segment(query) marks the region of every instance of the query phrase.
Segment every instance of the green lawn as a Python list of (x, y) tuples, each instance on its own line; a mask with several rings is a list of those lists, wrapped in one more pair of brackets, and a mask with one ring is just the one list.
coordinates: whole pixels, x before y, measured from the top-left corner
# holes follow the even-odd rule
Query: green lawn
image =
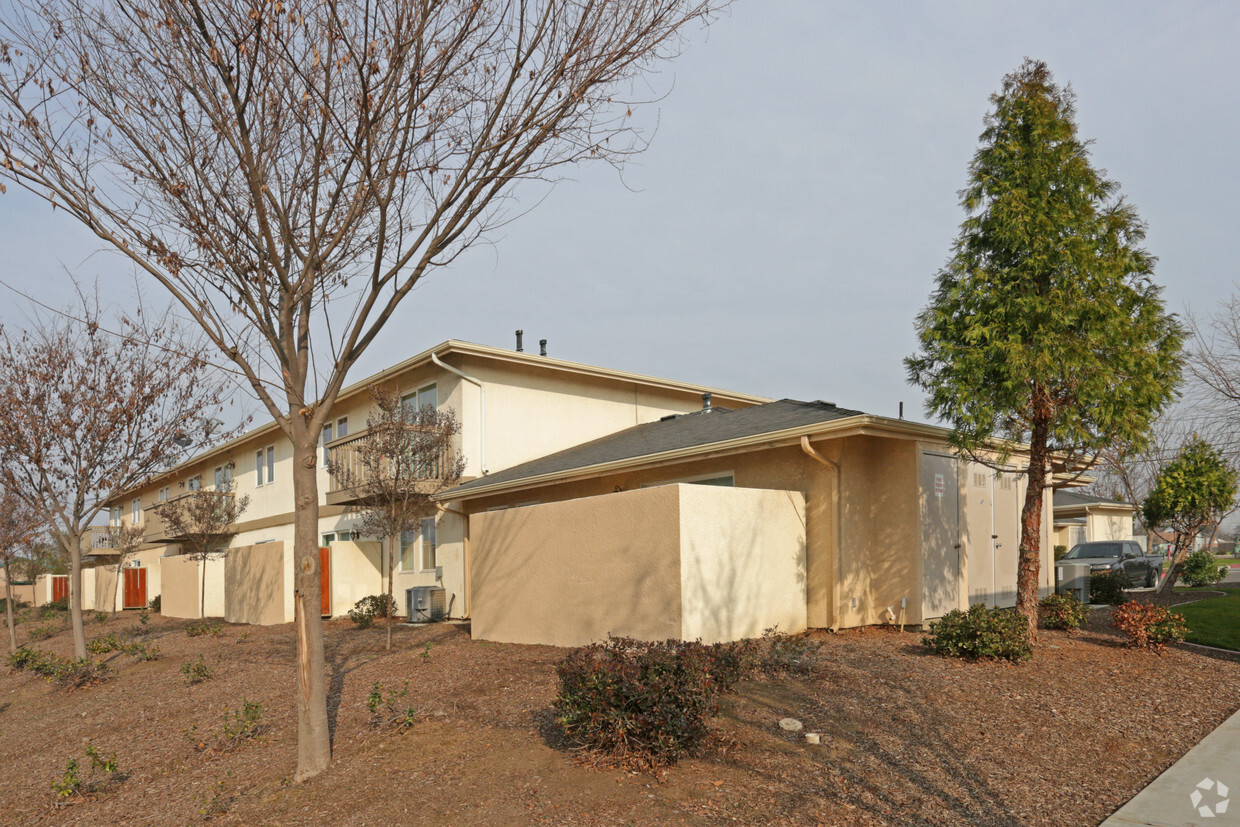
[(1210, 598), (1173, 609), (1185, 617), (1190, 630), (1186, 639), (1191, 642), (1240, 651), (1240, 590), (1230, 590), (1226, 596)]

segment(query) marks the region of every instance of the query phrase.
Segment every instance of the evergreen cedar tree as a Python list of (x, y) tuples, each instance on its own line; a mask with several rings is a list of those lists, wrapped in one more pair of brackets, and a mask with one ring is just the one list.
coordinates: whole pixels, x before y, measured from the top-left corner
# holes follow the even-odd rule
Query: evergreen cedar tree
[(1175, 533), (1174, 549), (1171, 560), (1171, 567), (1159, 589), (1160, 593), (1170, 591), (1180, 575), (1195, 538), (1205, 526), (1216, 523), (1235, 502), (1237, 491), (1237, 474), (1214, 447), (1195, 437), (1183, 449), (1160, 473), (1151, 492), (1141, 506), (1146, 526), (1171, 528)]
[(687, 27), (711, 22), (729, 0), (480, 0), (476, 2), (241, 0), (29, 0), (0, 15), (0, 182), (22, 187), (79, 223), (161, 286), (242, 374), (292, 447), (298, 743), (296, 781), (314, 776), (330, 765), (331, 739), (319, 596), (317, 448), (320, 435), (348, 373), (424, 275), (445, 264), (513, 218), (516, 184), (555, 181), (566, 167), (597, 159), (618, 165), (647, 145), (632, 117), (633, 95), (649, 98), (648, 76), (682, 47)]
[(955, 446), (995, 468), (1007, 463), (1013, 443), (1029, 445), (1028, 488), (1022, 511), (1016, 606), (1036, 631), (1043, 496), (1053, 473), (1087, 468), (1099, 451), (1119, 439), (1139, 446), (1147, 439), (1153, 419), (1174, 397), (1181, 370), (1182, 327), (1165, 311), (1152, 276), (1155, 259), (1139, 246), (1145, 229), (1135, 210), (1118, 195), (1118, 184), (1090, 165), (1088, 143), (1078, 138), (1072, 89), (1056, 85), (1045, 63), (1028, 59), (990, 99), (992, 105), (959, 202), (966, 213), (949, 259), (936, 278), (936, 288), (915, 322), (921, 352), (905, 360), (911, 382), (928, 392), (927, 412), (950, 423)]

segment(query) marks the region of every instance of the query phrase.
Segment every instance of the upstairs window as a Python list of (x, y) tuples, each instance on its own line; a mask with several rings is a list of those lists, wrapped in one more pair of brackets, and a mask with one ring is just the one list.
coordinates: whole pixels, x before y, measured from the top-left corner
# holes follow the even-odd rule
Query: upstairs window
[(269, 484), (274, 482), (275, 459), (275, 453), (274, 446), (268, 446), (266, 449), (266, 460), (267, 482)]
[(141, 502), (140, 498), (134, 498), (131, 503), (131, 525), (139, 525), (141, 522)]
[(264, 451), (260, 449), (256, 451), (255, 460), (255, 483), (256, 487), (264, 486), (265, 473)]
[(201, 488), (201, 475), (195, 475), (188, 480), (187, 485), (187, 489), (190, 491), (199, 491)]
[(406, 395), (402, 396), (402, 403), (405, 407), (417, 410), (423, 407), (428, 406), (435, 408), (437, 407), (437, 388), (435, 384), (430, 384)]
[(327, 444), (333, 440), (333, 425), (327, 422), (322, 431), (322, 461), (325, 467), (330, 460), (330, 452)]
[(227, 487), (231, 484), (232, 474), (230, 465), (217, 466), (214, 470), (214, 484), (215, 490), (221, 490)]
[(113, 506), (110, 511), (110, 516), (109, 520), (112, 527), (119, 527), (122, 523), (122, 507), (118, 506)]

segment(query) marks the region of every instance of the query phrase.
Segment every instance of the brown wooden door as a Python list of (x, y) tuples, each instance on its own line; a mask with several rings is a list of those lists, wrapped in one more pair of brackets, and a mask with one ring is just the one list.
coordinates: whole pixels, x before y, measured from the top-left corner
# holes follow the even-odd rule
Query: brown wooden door
[(128, 568), (124, 569), (123, 609), (143, 608), (147, 605), (146, 588), (146, 568)]
[(327, 617), (331, 615), (330, 561), (330, 547), (320, 547), (320, 561), (321, 607), (321, 615)]
[(67, 600), (69, 596), (69, 580), (68, 575), (52, 575), (52, 601), (54, 602), (63, 599)]

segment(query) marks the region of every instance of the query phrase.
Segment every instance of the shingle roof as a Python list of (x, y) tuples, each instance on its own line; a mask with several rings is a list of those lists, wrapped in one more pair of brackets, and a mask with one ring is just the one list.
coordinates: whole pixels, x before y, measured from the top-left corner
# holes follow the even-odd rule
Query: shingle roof
[(1127, 503), (1103, 497), (1101, 497), (1070, 490), (1063, 489), (1054, 491), (1053, 507), (1067, 507), (1098, 504), (1107, 505), (1127, 505)]
[(820, 401), (810, 402), (785, 399), (736, 410), (714, 409), (665, 417), (661, 420), (640, 425), (476, 479), (445, 492), (441, 497), (448, 500), (477, 488), (557, 473), (564, 473), (595, 465), (719, 443), (750, 436), (783, 431), (864, 414), (860, 411), (840, 408), (833, 404)]

